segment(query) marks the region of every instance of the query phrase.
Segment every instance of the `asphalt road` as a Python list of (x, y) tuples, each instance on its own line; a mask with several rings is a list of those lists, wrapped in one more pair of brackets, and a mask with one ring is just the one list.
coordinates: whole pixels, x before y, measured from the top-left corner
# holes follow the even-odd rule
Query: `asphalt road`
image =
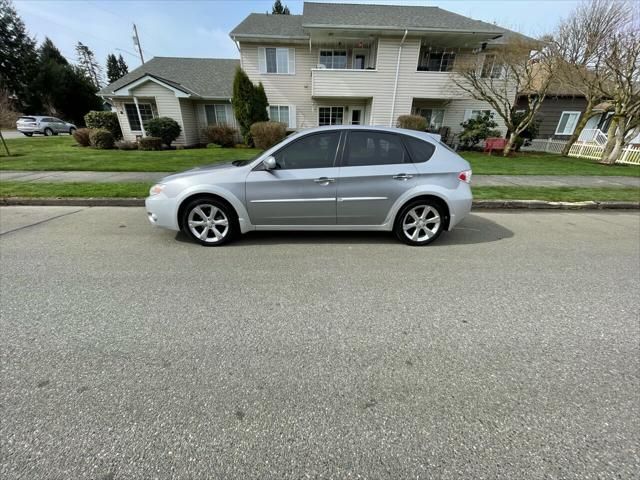
[(139, 208), (7, 207), (0, 209), (0, 479), (335, 478), (505, 478), (638, 478), (640, 474), (640, 221), (639, 213), (553, 212), (484, 213), (471, 216), (429, 248), (410, 248), (383, 234), (259, 233), (224, 248), (205, 248), (187, 242), (180, 234), (151, 228)]

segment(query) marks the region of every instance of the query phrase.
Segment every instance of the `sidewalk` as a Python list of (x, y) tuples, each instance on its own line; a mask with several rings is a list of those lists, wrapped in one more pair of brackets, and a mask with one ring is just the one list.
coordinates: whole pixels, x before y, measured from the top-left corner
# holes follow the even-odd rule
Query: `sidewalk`
[[(473, 175), (473, 186), (549, 187), (640, 187), (640, 177), (608, 176), (550, 176), (528, 175), (517, 176), (511, 175)], [(39, 183), (87, 182), (92, 183), (114, 183), (133, 182), (152, 183), (170, 174), (169, 172), (104, 172), (82, 171), (0, 171), (0, 181), (13, 181)]]

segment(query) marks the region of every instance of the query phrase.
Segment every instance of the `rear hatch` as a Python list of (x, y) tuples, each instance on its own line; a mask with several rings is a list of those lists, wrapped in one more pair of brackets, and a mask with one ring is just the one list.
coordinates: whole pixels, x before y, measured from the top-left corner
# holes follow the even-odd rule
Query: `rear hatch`
[(37, 122), (36, 118), (32, 117), (19, 117), (16, 123), (18, 127), (35, 127), (37, 126)]

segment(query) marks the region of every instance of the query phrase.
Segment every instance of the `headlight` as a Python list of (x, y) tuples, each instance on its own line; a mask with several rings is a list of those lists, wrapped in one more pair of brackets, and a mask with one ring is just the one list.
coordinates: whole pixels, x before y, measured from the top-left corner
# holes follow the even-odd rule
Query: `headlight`
[(152, 186), (149, 192), (149, 193), (151, 196), (159, 194), (165, 189), (166, 185), (164, 184), (157, 184), (153, 186)]

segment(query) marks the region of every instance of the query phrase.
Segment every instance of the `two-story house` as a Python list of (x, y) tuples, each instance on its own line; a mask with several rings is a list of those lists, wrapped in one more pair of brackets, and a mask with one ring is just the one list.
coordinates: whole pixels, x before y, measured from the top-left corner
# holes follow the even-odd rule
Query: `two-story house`
[[(240, 64), (254, 83), (262, 82), (269, 101), (269, 118), (283, 122), (292, 130), (325, 125), (348, 124), (394, 126), (399, 115), (418, 114), (426, 117), (430, 131), (438, 131), (450, 139), (461, 129), (460, 122), (491, 108), (485, 102), (476, 100), (457, 87), (453, 79), (456, 63), (473, 60), (485, 75), (498, 78), (504, 73), (491, 51), (513, 32), (495, 25), (475, 20), (435, 7), (375, 5), (329, 4), (305, 2), (302, 15), (276, 15), (252, 13), (229, 33), (240, 51)], [(237, 61), (214, 59), (155, 58), (99, 92), (110, 101), (118, 115), (126, 139), (144, 135), (144, 120), (157, 115), (173, 117), (182, 125), (183, 133), (176, 143), (189, 145), (203, 141), (202, 131), (208, 124), (223, 123), (235, 125), (230, 99), (233, 74), (238, 65)], [(496, 116), (500, 130), (507, 133), (501, 119)]]

